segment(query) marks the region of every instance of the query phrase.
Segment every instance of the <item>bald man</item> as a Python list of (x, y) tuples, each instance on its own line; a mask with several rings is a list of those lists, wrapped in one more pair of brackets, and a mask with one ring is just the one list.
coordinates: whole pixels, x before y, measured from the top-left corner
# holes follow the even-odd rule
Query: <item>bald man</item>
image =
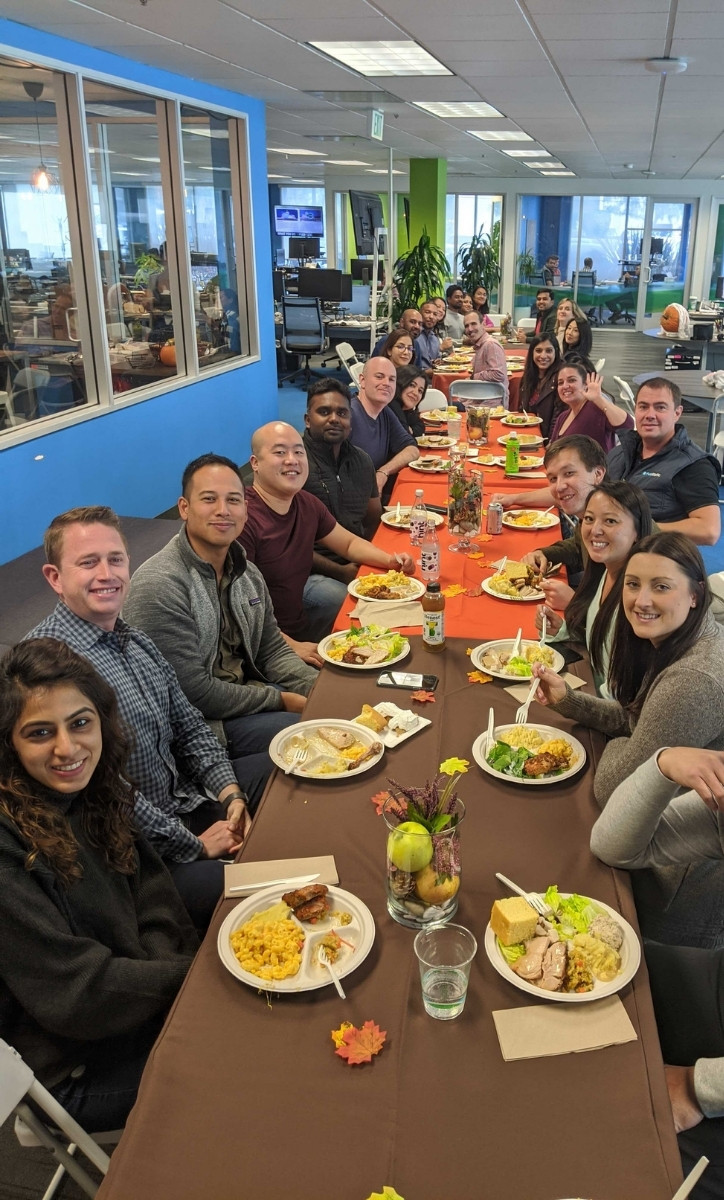
[(253, 486), (247, 491), (247, 519), (239, 538), (249, 560), (261, 571), (271, 596), (277, 621), (290, 646), (309, 663), (322, 665), (316, 650), (316, 643), (331, 630), (336, 616), (347, 595), (347, 584), (326, 576), (311, 574), (315, 544), (353, 563), (370, 565), (381, 570), (402, 569), (408, 574), (414, 574), (414, 562), (408, 554), (391, 555), (344, 528), (318, 498), (303, 489), (309, 470), (303, 438), (293, 427), (282, 422), (271, 422), (253, 433), (251, 463), (254, 474)]
[(351, 404), (352, 420), (351, 443), (367, 452), (375, 465), (378, 488), (384, 500), (389, 495), (396, 473), (404, 466), (419, 457), (420, 451), (414, 438), (388, 407), (395, 394), (396, 384), (396, 371), (394, 365), (385, 357), (373, 357), (366, 362), (360, 376), (358, 396), (353, 398)]

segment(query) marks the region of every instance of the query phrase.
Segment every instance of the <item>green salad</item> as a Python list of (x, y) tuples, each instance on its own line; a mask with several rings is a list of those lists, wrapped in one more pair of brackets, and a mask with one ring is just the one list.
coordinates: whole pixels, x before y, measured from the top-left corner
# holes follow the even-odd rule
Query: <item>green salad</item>
[(325, 652), (332, 661), (354, 665), (377, 665), (397, 659), (409, 646), (408, 640), (400, 634), (387, 628), (374, 624), (348, 630), (333, 637), (326, 643)]

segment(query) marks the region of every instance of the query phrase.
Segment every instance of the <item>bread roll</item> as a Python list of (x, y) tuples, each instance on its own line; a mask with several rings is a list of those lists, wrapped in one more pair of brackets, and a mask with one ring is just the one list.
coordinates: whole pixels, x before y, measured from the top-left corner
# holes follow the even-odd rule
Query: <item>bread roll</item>
[(528, 940), (533, 936), (538, 919), (538, 915), (529, 903), (523, 897), (516, 896), (495, 901), (491, 913), (490, 924), (493, 931), (504, 946), (509, 946)]
[(378, 733), (383, 731), (387, 726), (389, 718), (378, 712), (371, 706), (367, 704), (363, 704), (361, 715), (356, 718), (354, 722), (369, 728)]

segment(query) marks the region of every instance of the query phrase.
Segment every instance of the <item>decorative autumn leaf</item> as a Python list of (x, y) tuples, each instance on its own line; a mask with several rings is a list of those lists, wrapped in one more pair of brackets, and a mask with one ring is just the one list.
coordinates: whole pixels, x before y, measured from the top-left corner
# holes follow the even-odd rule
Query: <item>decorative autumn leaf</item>
[(492, 681), (492, 677), (478, 670), (467, 673), (469, 683), (474, 684), (485, 684)]
[(469, 760), (465, 760), (457, 757), (451, 757), (441, 762), (439, 768), (440, 773), (450, 776), (460, 773), (466, 773), (470, 765)]
[(433, 692), (420, 690), (410, 693), (410, 699), (414, 701), (422, 703), (427, 702), (435, 702), (435, 696)]
[[(466, 558), (474, 560), (481, 560), (485, 558), (485, 553), (481, 551), (467, 553)], [(491, 535), (486, 535), (484, 536), (488, 537)]]
[(483, 593), (481, 586), (476, 586), (466, 590), (466, 595), (471, 598), (477, 598), (481, 597)]
[(345, 1033), (354, 1027), (351, 1022), (342, 1022), (341, 1026), (336, 1030), (331, 1031), (331, 1037), (336, 1047), (342, 1046)]
[(469, 658), (472, 654), (473, 648), (471, 647), (467, 647), (466, 650), (466, 654)]
[(485, 533), (482, 533), (474, 536), (478, 537), (481, 542), (487, 542), (492, 540), (493, 535)]
[(374, 1021), (366, 1021), (361, 1028), (351, 1027), (344, 1031), (341, 1043), (334, 1052), (347, 1061), (349, 1065), (356, 1065), (371, 1061), (372, 1057), (382, 1050), (386, 1037), (386, 1031), (381, 1031)]
[(442, 589), (442, 593), (445, 597), (450, 598), (465, 593), (465, 587), (459, 584), (452, 584)]
[(391, 1185), (384, 1185), (382, 1193), (372, 1193), (366, 1200), (405, 1200)]
[(392, 815), (396, 814), (404, 819), (407, 812), (407, 800), (396, 797), (388, 791), (380, 791), (371, 797), (371, 801), (375, 807), (378, 816), (383, 815), (383, 809), (387, 804), (387, 812)]

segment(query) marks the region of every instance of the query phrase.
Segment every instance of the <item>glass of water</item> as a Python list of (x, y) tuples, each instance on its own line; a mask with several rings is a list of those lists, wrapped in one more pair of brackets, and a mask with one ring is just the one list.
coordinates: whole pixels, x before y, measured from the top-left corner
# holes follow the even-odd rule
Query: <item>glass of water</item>
[(427, 1014), (438, 1020), (450, 1020), (460, 1016), (465, 1004), (471, 965), (477, 950), (477, 941), (470, 931), (458, 924), (434, 924), (420, 931), (415, 937), (414, 948), (419, 963), (424, 1007)]

